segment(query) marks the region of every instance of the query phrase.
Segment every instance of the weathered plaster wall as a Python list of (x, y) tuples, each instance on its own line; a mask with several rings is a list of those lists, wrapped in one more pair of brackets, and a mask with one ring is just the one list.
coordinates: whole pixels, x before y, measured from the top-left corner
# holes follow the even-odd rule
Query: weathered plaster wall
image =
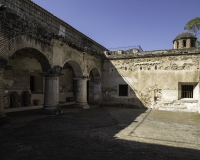
[(3, 76), (4, 88), (6, 90), (30, 90), (30, 76), (34, 76), (35, 78), (35, 92), (42, 93), (43, 91), (43, 77), (38, 74), (42, 72), (42, 69), (40, 63), (35, 59), (21, 56), (17, 56), (13, 59), (10, 59), (9, 63), (8, 61), (8, 65), (12, 66), (12, 68), (4, 71), (4, 78)]
[(73, 83), (74, 79), (73, 81), (74, 76), (73, 69), (71, 68), (64, 68), (61, 73), (63, 74), (63, 75), (59, 77), (59, 79), (60, 89), (59, 87), (60, 92), (73, 92)]
[[(105, 60), (103, 67), (103, 101), (107, 104), (113, 104), (117, 103), (126, 104), (156, 108), (179, 108), (188, 110), (187, 104), (180, 100), (180, 92), (179, 83), (189, 83), (198, 84), (199, 80), (199, 55), (188, 55), (166, 56), (158, 57), (155, 55), (154, 57), (144, 58), (121, 59)], [(118, 84), (128, 84), (129, 88), (129, 93), (127, 97), (122, 97), (118, 96)], [(198, 110), (198, 104), (193, 102), (193, 111)], [(199, 91), (197, 91), (194, 99), (199, 100)], [(199, 90), (198, 87), (195, 89)], [(189, 100), (187, 103), (190, 103)]]
[[(82, 71), (83, 76), (89, 76), (89, 73), (92, 68), (97, 68), (100, 72), (102, 69), (102, 60), (99, 58), (91, 55), (85, 52), (81, 51), (79, 51), (73, 48), (68, 46), (68, 45), (64, 43), (59, 41), (59, 40), (54, 39), (52, 42), (53, 46), (53, 64), (56, 65), (64, 66), (66, 62), (71, 61), (75, 61), (80, 67)], [(75, 73), (76, 71), (74, 67), (76, 66), (73, 66), (71, 67), (74, 69)]]
[[(24, 91), (29, 91), (31, 94), (31, 104), (35, 104), (32, 102), (36, 99), (40, 99), (40, 104), (43, 104), (44, 95), (43, 94), (43, 83), (44, 85), (43, 77), (38, 74), (42, 72), (42, 69), (40, 63), (34, 58), (24, 56), (20, 55), (16, 55), (16, 56), (11, 57), (8, 63), (8, 65), (13, 67), (10, 69), (6, 69), (4, 70), (3, 81), (3, 89), (4, 87), (3, 95), (9, 97), (5, 97), (4, 102), (5, 109), (6, 108), (10, 107), (9, 99), (10, 99), (12, 94), (14, 91), (18, 92), (18, 93), (20, 97), (20, 106), (24, 106), (24, 97), (23, 95)], [(34, 85), (35, 91), (31, 91), (30, 84), (30, 76), (33, 76), (35, 80)]]

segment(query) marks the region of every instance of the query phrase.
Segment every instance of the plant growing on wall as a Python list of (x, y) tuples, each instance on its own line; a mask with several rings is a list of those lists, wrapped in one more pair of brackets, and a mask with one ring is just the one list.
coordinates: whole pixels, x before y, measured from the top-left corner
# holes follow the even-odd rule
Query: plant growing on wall
[[(194, 18), (187, 22), (184, 28), (186, 30), (190, 31), (191, 32), (197, 37), (198, 34), (200, 34), (200, 17), (195, 17), (197, 18)], [(196, 42), (196, 46), (199, 47), (200, 47), (200, 42), (198, 39)]]

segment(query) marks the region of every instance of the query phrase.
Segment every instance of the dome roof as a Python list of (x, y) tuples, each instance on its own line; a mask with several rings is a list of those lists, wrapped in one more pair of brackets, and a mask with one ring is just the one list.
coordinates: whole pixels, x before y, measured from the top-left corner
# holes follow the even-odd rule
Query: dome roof
[(176, 37), (174, 40), (175, 41), (176, 40), (188, 38), (197, 39), (192, 33), (186, 32), (184, 32), (182, 33), (177, 36)]

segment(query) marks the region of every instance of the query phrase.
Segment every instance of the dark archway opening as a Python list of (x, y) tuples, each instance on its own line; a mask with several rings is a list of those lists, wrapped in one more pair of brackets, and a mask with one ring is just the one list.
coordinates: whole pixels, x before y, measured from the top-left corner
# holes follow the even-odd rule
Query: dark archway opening
[(89, 74), (89, 81), (87, 83), (87, 96), (88, 104), (92, 105), (94, 105), (92, 104), (97, 105), (101, 103), (101, 81), (100, 74), (97, 68), (92, 68)]
[(4, 97), (4, 107), (6, 108), (19, 107), (35, 105), (42, 105), (44, 102), (44, 80), (42, 76), (39, 73), (47, 71), (51, 68), (48, 60), (42, 53), (35, 49), (31, 48), (24, 48), (17, 51), (10, 57), (7, 65), (12, 67), (5, 68), (3, 79), (3, 83), (4, 83), (3, 87), (4, 91), (3, 95)]

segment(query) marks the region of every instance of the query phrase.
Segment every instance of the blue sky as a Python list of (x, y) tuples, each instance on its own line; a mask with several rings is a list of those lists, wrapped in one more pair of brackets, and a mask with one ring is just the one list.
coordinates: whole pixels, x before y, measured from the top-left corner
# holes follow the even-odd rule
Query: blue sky
[[(140, 45), (144, 51), (168, 49), (173, 48), (172, 40), (180, 33), (185, 32), (184, 27), (187, 22), (193, 18), (200, 16), (200, 0), (126, 0), (31, 0), (34, 2), (69, 24), (81, 32), (102, 45), (107, 48), (114, 48), (132, 46)], [(198, 37), (200, 40), (200, 35)]]

